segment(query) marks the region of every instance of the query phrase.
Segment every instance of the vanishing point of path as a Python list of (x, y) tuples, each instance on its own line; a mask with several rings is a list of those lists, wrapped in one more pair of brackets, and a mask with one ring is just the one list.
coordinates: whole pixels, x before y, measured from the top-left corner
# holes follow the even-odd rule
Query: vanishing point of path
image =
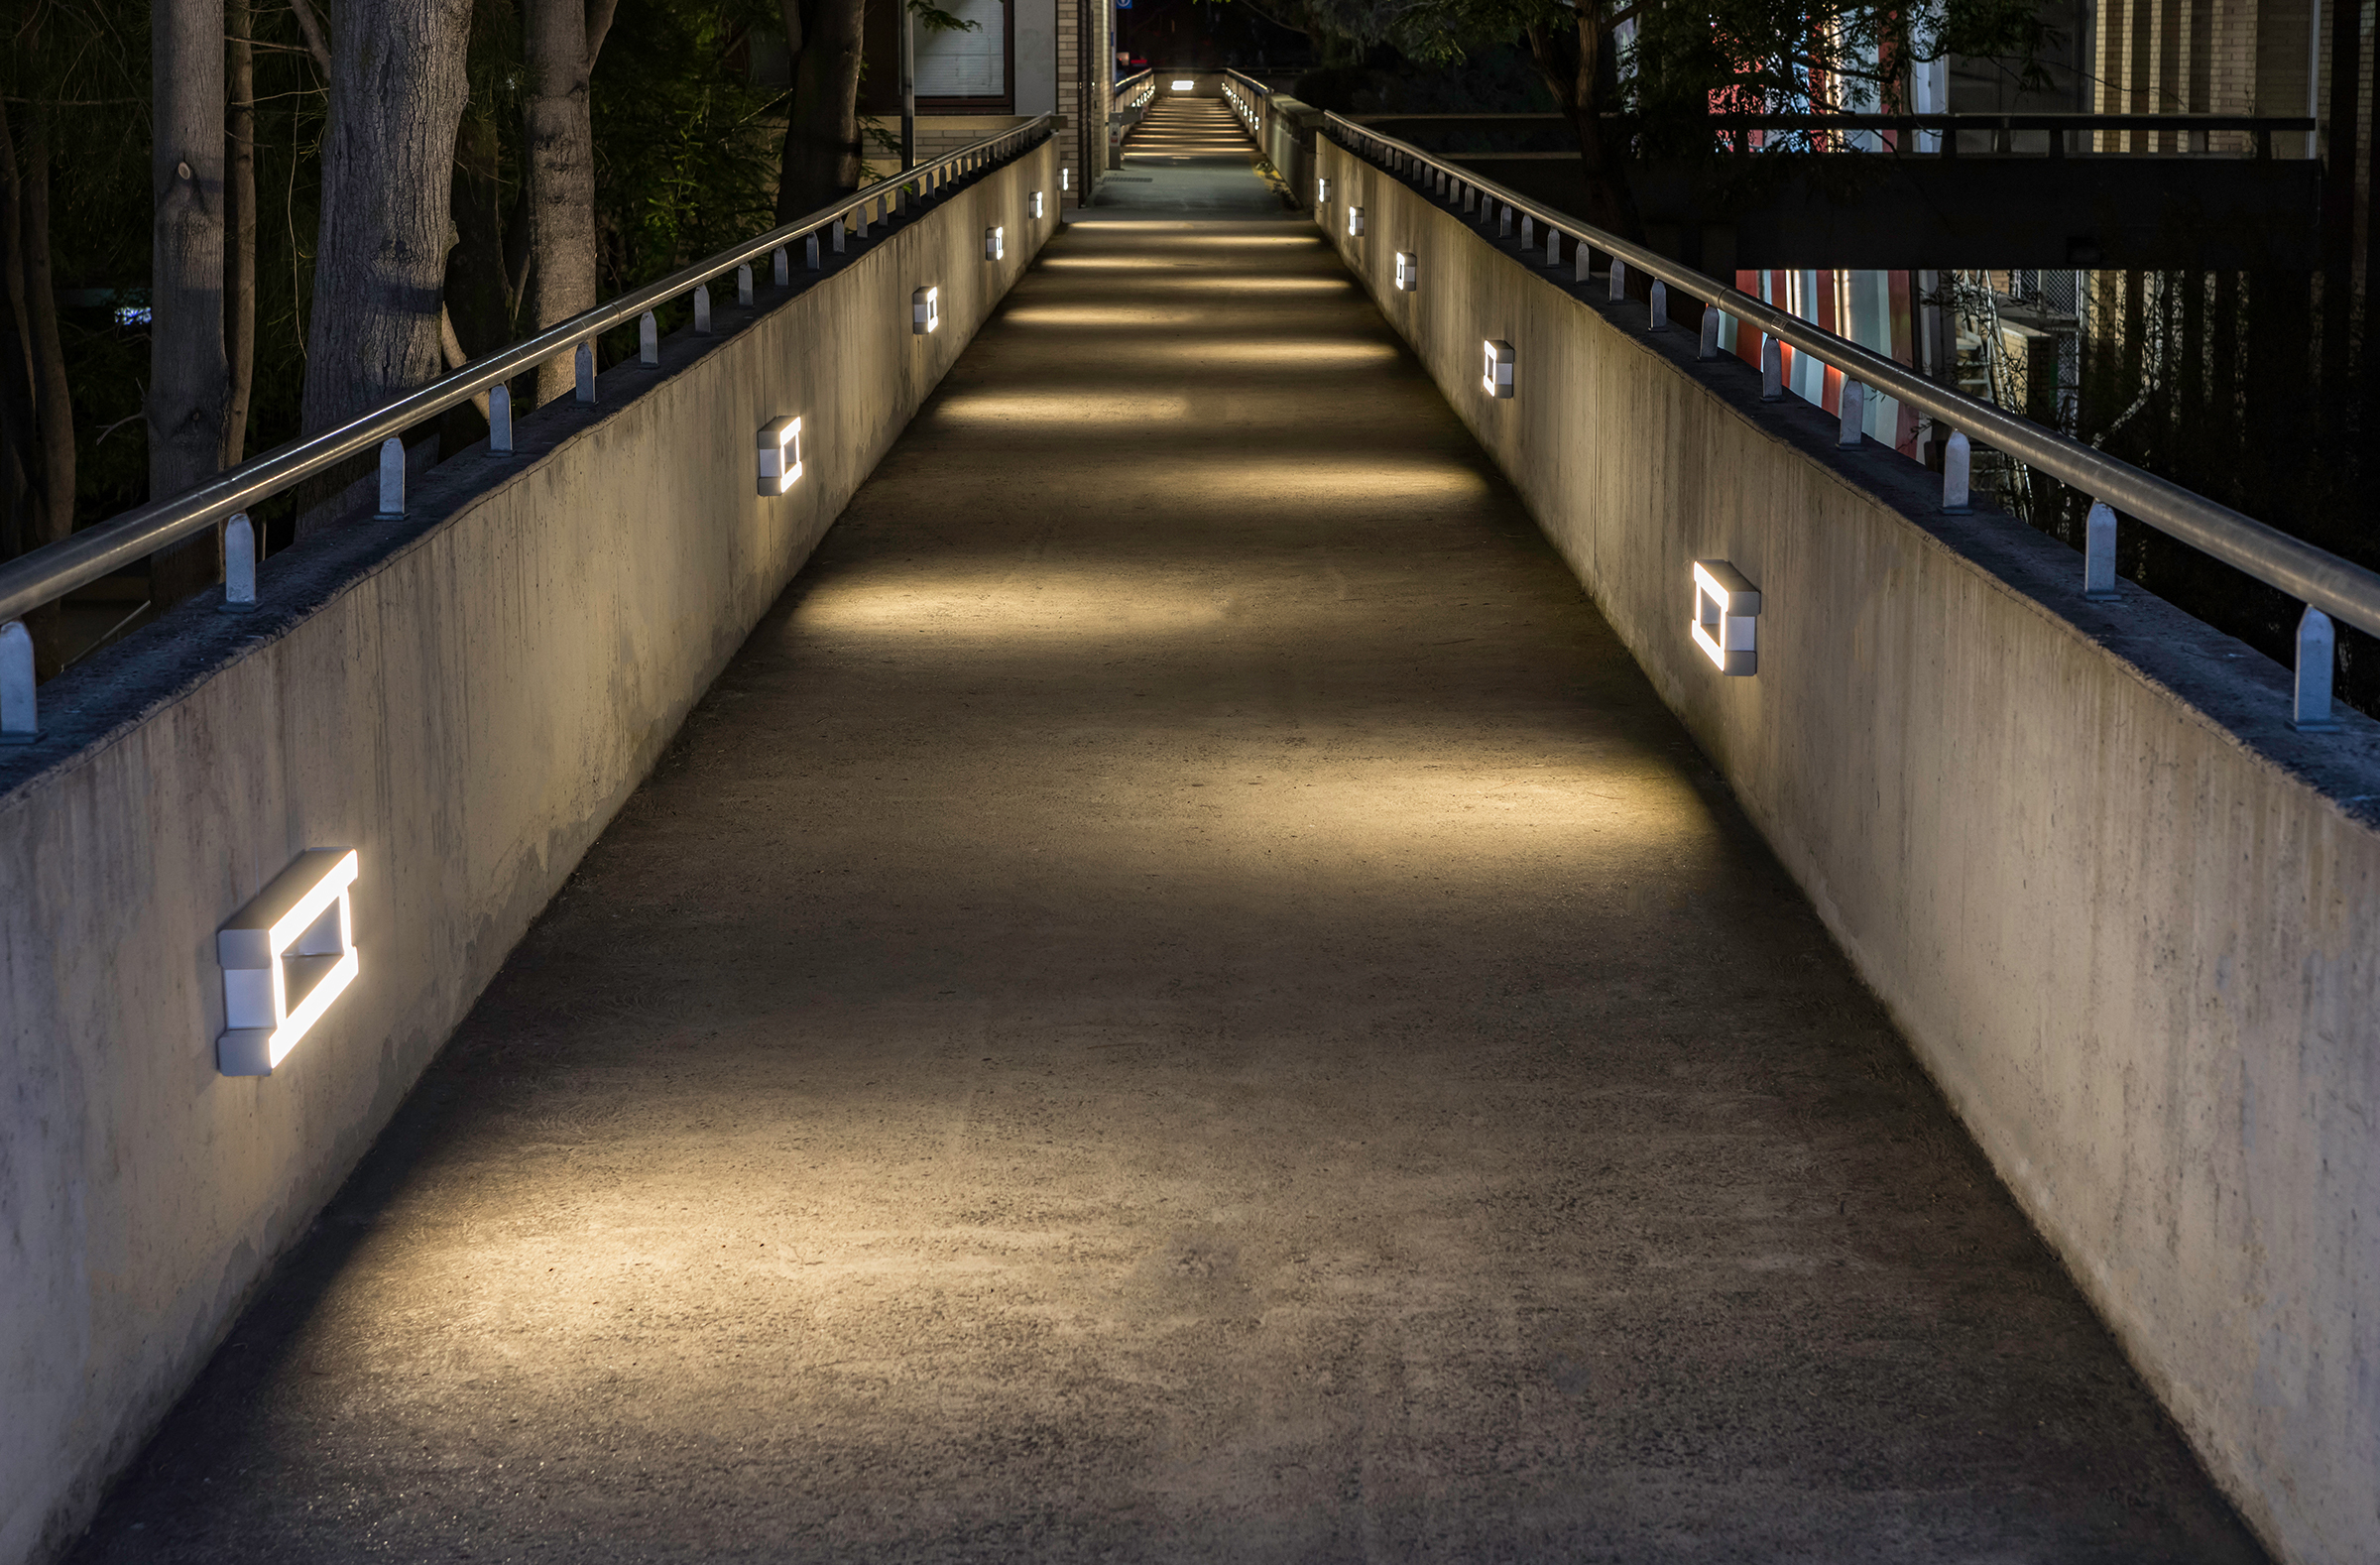
[(1170, 99), (1101, 206), (1067, 229), (968, 352), (502, 974), (381, 1144), (106, 1509), (78, 1558), (97, 1561), (2247, 1561), (2256, 1551), (1690, 743), (1441, 399), (1332, 256), (1188, 106)]

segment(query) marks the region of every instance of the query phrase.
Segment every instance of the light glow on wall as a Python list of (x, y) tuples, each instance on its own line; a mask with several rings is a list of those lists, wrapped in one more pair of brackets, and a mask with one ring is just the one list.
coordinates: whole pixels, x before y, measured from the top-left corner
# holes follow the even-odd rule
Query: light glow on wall
[(1514, 351), (1510, 343), (1500, 340), (1485, 341), (1483, 388), (1491, 398), (1510, 399), (1514, 394)]
[(1407, 252), (1398, 252), (1395, 257), (1394, 282), (1396, 290), (1404, 292), (1416, 292), (1418, 287), (1418, 254)]
[(758, 473), (759, 491), (763, 496), (783, 495), (803, 474), (800, 440), (802, 421), (798, 416), (776, 419), (758, 432)]
[(218, 957), (224, 980), (226, 1028), (217, 1039), (218, 1070), (229, 1077), (270, 1075), (360, 973), (360, 960), (353, 942), (351, 889), (358, 876), (358, 855), (353, 849), (315, 849), (304, 852), (218, 931)]
[(946, 398), (933, 407), (928, 419), (963, 423), (1026, 424), (1071, 427), (1111, 424), (1136, 428), (1174, 422), (1190, 417), (1190, 400), (1186, 395), (1147, 392), (1119, 394), (1066, 391), (1009, 394), (964, 393)]
[(935, 331), (939, 326), (938, 286), (921, 286), (914, 291), (912, 299), (912, 311), (913, 333), (921, 335)]
[(1761, 612), (1761, 593), (1728, 560), (1700, 558), (1693, 563), (1694, 610), (1691, 625), (1692, 638), (1724, 675), (1752, 675), (1756, 670), (1755, 617)]

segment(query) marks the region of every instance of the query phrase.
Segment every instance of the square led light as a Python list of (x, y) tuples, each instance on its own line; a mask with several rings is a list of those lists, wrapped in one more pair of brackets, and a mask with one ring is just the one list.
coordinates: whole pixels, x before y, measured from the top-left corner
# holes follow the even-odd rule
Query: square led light
[(1485, 344), (1483, 387), (1487, 393), (1495, 399), (1508, 399), (1514, 396), (1514, 350), (1508, 342), (1488, 339)]
[(1365, 231), (1365, 217), (1364, 208), (1351, 205), (1348, 210), (1347, 219), (1347, 232), (1352, 237), (1361, 237)]
[(913, 334), (930, 334), (939, 327), (938, 286), (918, 287), (913, 293), (912, 305)]
[(353, 849), (314, 849), (302, 853), (255, 899), (218, 931), (218, 959), (223, 970), (226, 1027), (217, 1040), (218, 1071), (227, 1076), (269, 1076), (358, 975), (361, 967), (353, 939), (350, 890), (358, 875), (358, 855)]
[(1034, 219), (1040, 219), (1043, 215), (1043, 191), (1035, 190), (1030, 193), (1028, 200), (1028, 215)]
[(1394, 283), (1397, 290), (1405, 292), (1416, 292), (1418, 287), (1418, 254), (1407, 252), (1398, 252), (1395, 257)]
[(1693, 639), (1724, 675), (1752, 675), (1756, 670), (1755, 617), (1761, 612), (1761, 593), (1729, 562), (1723, 559), (1699, 559), (1693, 562), (1694, 615), (1691, 624)]
[(996, 225), (987, 229), (985, 233), (984, 247), (985, 259), (992, 261), (998, 261), (1005, 258), (1005, 226)]
[(758, 431), (758, 492), (764, 496), (782, 495), (801, 477), (803, 470), (800, 441), (802, 421), (798, 416), (775, 420)]
[(1177, 91), (1189, 91), (1195, 89), (1195, 81), (1188, 79), (1177, 79), (1172, 81), (1170, 90)]

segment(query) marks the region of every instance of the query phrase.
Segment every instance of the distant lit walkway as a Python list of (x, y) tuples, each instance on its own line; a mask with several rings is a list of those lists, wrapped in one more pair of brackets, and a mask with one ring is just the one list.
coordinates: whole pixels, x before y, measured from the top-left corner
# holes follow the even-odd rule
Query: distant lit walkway
[(1699, 756), (1427, 380), (1324, 247), (1251, 174), (1246, 149), (1167, 153), (1158, 134), (1204, 135), (1169, 108), (971, 349), (503, 974), (290, 1272), (242, 1326), (86, 1545), (86, 1562), (1003, 1560), (2241, 1561), (2252, 1547)]

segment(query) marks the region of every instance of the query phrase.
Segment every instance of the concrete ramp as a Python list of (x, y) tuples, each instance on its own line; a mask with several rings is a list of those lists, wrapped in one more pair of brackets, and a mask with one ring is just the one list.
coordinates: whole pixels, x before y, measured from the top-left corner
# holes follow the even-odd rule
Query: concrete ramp
[(241, 1325), (81, 1547), (84, 1562), (440, 1559), (2253, 1561), (2261, 1556), (1697, 751), (1476, 443), (1330, 251), (1187, 106), (1160, 98), (1100, 198), (1012, 291), (532, 933), (265, 1302)]

